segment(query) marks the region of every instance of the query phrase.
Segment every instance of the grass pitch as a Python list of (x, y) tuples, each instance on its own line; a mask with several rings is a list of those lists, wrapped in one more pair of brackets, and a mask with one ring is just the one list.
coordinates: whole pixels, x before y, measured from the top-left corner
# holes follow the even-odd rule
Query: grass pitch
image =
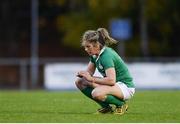
[(169, 123), (180, 122), (180, 91), (177, 90), (173, 91), (169, 91), (165, 90), (159, 91), (156, 90), (152, 91), (136, 91), (135, 96), (128, 102), (129, 106), (128, 112), (122, 116), (118, 115), (109, 114), (103, 115), (96, 115), (92, 114), (100, 107), (96, 103), (86, 97), (78, 91), (63, 91), (59, 92), (45, 91), (29, 91), (25, 92), (15, 91), (0, 91), (0, 123), (6, 123), (4, 122), (13, 123), (11, 122), (20, 123), (37, 122), (50, 123), (54, 122), (59, 123), (64, 123), (68, 122), (78, 123), (82, 122), (85, 123), (93, 123), (91, 122), (98, 123), (126, 123), (124, 122), (133, 123), (139, 123), (143, 122), (148, 123), (160, 122), (164, 123), (167, 122)]

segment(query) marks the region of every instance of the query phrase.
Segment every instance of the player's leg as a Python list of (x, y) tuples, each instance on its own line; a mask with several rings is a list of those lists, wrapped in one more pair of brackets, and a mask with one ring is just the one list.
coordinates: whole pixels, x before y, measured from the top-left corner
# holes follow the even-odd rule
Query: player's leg
[(107, 103), (116, 105), (116, 107), (114, 111), (114, 113), (124, 114), (125, 110), (126, 109), (122, 106), (125, 106), (125, 101), (123, 100), (124, 98), (122, 91), (120, 90), (118, 86), (114, 85), (116, 86), (110, 86), (104, 85), (106, 86), (100, 86), (95, 88), (92, 93), (93, 98), (95, 98), (95, 99), (103, 101)]
[[(121, 82), (117, 82), (116, 84), (120, 89), (122, 92), (124, 101), (125, 100), (129, 100), (129, 99), (133, 97), (131, 96), (133, 96), (135, 92), (135, 88), (128, 88), (125, 84)], [(120, 106), (115, 109), (114, 114), (120, 114), (121, 115), (125, 113), (123, 112), (126, 112), (128, 108), (128, 105), (126, 104), (122, 105), (124, 106)]]
[(92, 94), (93, 98), (98, 99), (96, 100), (104, 101), (110, 104), (113, 104), (117, 106), (122, 106), (124, 103), (124, 99), (123, 101), (124, 97), (122, 91), (120, 90), (118, 86), (115, 85), (113, 86), (102, 85), (97, 87), (93, 90)]
[(87, 84), (89, 83), (84, 80), (86, 79), (81, 78), (77, 78), (77, 81), (76, 79), (75, 83), (78, 89), (82, 90), (83, 89), (84, 89), (90, 85)]
[(110, 108), (109, 104), (105, 103), (105, 102), (94, 99), (93, 99), (92, 94), (92, 92), (94, 88), (89, 86), (89, 84), (86, 80), (82, 78), (78, 78), (75, 83), (78, 89), (80, 89), (81, 92), (88, 97), (97, 102), (102, 108), (98, 110), (100, 113), (105, 113), (109, 111), (110, 111), (111, 108)]
[(97, 87), (93, 90), (92, 95), (95, 99), (101, 100), (106, 102), (110, 104), (113, 104), (117, 106), (115, 112), (115, 113), (119, 114), (123, 114), (127, 108), (128, 107), (126, 103), (125, 105), (125, 99), (128, 99), (132, 96), (129, 96), (134, 94), (129, 94), (128, 88), (125, 84), (121, 83), (120, 82), (120, 86), (117, 82), (114, 86), (105, 86), (105, 85)]

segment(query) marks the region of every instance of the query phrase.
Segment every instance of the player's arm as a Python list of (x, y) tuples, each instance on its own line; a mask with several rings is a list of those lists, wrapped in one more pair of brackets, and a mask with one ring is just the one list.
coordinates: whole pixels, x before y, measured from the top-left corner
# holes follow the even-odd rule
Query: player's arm
[(92, 79), (91, 79), (93, 83), (95, 83), (105, 85), (109, 85), (113, 86), (116, 82), (116, 75), (114, 67), (113, 67), (106, 69), (105, 74), (106, 72), (106, 77), (101, 78), (97, 77), (92, 77)]
[(116, 79), (116, 75), (115, 70), (112, 66), (111, 68), (106, 69), (106, 77), (100, 78), (102, 77), (95, 77), (91, 75), (90, 74), (89, 72), (85, 71), (81, 71), (80, 70), (79, 75), (83, 77), (88, 81), (91, 82), (92, 85), (97, 84), (104, 85), (108, 85), (112, 86), (115, 85)]
[(88, 64), (87, 69), (86, 71), (89, 72), (90, 75), (92, 76), (93, 75), (95, 71), (95, 66), (93, 62), (92, 64), (91, 60)]
[(93, 62), (92, 64), (91, 60), (88, 64), (86, 71), (80, 71), (77, 73), (77, 77), (84, 78), (82, 77), (87, 77), (87, 76), (91, 78), (95, 71), (95, 66)]

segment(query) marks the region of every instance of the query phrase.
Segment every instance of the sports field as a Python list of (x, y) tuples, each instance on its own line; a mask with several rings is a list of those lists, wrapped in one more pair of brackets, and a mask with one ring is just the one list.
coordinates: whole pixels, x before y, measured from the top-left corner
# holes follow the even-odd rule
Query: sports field
[(88, 123), (95, 122), (102, 123), (106, 122), (111, 123), (122, 123), (127, 122), (129, 123), (134, 122), (138, 123), (143, 122), (151, 122), (149, 123), (158, 122), (163, 122), (161, 123), (170, 122), (180, 122), (180, 90), (171, 91), (163, 90), (159, 91), (155, 90), (153, 91), (137, 91), (133, 99), (128, 102), (129, 106), (128, 112), (123, 116), (110, 114), (102, 115), (98, 115), (92, 114), (100, 107), (95, 103), (77, 91), (63, 91), (59, 92), (47, 91), (29, 91), (25, 92), (13, 91), (0, 91), (0, 123), (7, 122), (14, 122), (18, 123), (23, 122), (41, 122), (46, 123), (57, 122), (57, 123), (64, 122), (62, 123), (68, 122), (81, 123), (79, 122)]

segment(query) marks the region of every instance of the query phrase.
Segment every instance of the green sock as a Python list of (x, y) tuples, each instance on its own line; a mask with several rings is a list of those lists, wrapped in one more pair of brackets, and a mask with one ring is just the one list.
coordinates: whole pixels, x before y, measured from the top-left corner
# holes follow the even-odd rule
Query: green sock
[(91, 93), (93, 89), (92, 87), (87, 87), (84, 89), (80, 91), (88, 97), (97, 102), (100, 106), (104, 108), (109, 106), (109, 104), (105, 102), (101, 101), (96, 101), (98, 100), (93, 99)]
[(106, 103), (113, 104), (117, 106), (122, 106), (125, 102), (125, 101), (118, 98), (112, 95), (107, 95), (106, 99), (105, 100)]

